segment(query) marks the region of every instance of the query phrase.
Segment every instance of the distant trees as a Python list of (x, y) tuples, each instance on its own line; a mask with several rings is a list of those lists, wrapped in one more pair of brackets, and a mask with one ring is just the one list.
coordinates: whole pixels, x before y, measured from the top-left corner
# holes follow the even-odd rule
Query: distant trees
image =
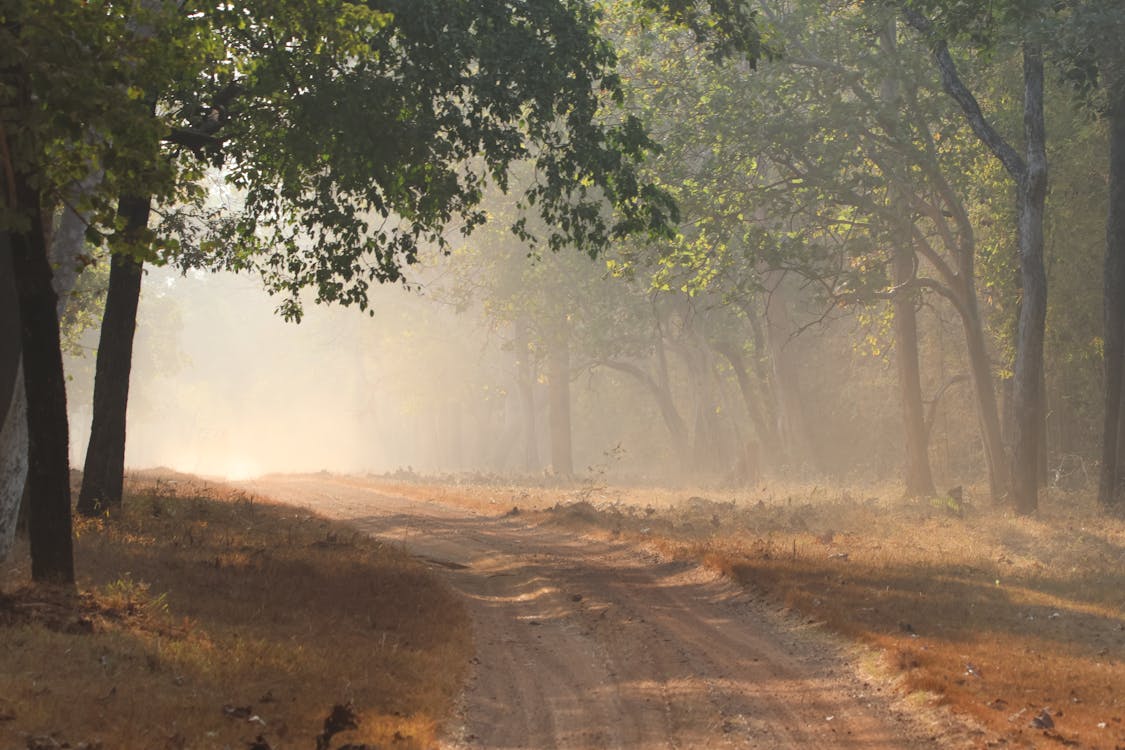
[[(612, 273), (626, 281), (619, 301), (656, 333), (610, 324), (605, 331), (630, 331), (627, 346), (604, 336), (599, 365), (623, 376), (650, 397), (674, 451), (697, 476), (713, 476), (690, 456), (738, 456), (737, 441), (758, 443), (768, 466), (829, 470), (824, 436), (831, 389), (815, 370), (832, 362), (809, 351), (794, 355), (813, 329), (852, 325), (861, 330), (851, 346), (896, 360), (903, 480), (909, 495), (933, 494), (932, 449), (938, 423), (958, 408), (958, 385), (969, 382), (981, 450), (965, 450), (987, 470), (992, 498), (1033, 513), (1049, 461), (1058, 480), (1091, 454), (1096, 378), (1101, 343), (1078, 279), (1098, 274), (1086, 244), (1101, 201), (1095, 182), (1079, 175), (1106, 170), (1086, 153), (1108, 137), (1057, 81), (1075, 82), (1102, 114), (1113, 99), (1121, 11), (1103, 4), (970, 4), (923, 2), (872, 4), (762, 3), (756, 8), (772, 33), (766, 45), (776, 54), (756, 69), (730, 60), (719, 66), (696, 48), (692, 38), (628, 5), (611, 6), (609, 32), (621, 49), (629, 103), (664, 148), (648, 165), (650, 177), (677, 199), (682, 215), (678, 234), (667, 241), (619, 242), (608, 257)], [(1120, 408), (1107, 401), (1102, 497), (1115, 498), (1114, 460)], [(1121, 391), (1112, 381), (1115, 364), (1112, 251), (1107, 250), (1106, 345), (1107, 400)], [(944, 342), (949, 314), (960, 329), (964, 354), (951, 359)], [(1048, 146), (1057, 158), (1052, 206), (1045, 205)], [(699, 450), (710, 422), (723, 433), (720, 450)], [(730, 391), (744, 396), (738, 420), (724, 402)], [(963, 428), (943, 444), (971, 445)], [(1048, 455), (1045, 436), (1049, 426), (1059, 442)], [(1109, 249), (1112, 245), (1116, 199), (1111, 195)], [(1048, 276), (1061, 287), (1050, 299), (1045, 292)], [(839, 374), (836, 393), (847, 392), (846, 373)], [(961, 462), (954, 484), (972, 470)]]
[[(681, 282), (685, 290), (705, 289), (732, 305), (772, 287), (770, 274), (800, 274), (829, 317), (891, 302), (905, 425), (906, 484), (912, 495), (932, 492), (926, 457), (937, 402), (962, 378), (959, 373), (926, 387), (917, 383), (911, 314), (941, 298), (961, 319), (993, 498), (1007, 498), (1022, 513), (1034, 511), (1044, 471), (1046, 295), (1046, 56), (1058, 57), (1062, 36), (1045, 48), (1053, 30), (1071, 27), (1089, 9), (1076, 6), (1072, 14), (1038, 5), (913, 3), (863, 6), (765, 2), (760, 6), (781, 55), (754, 72), (730, 65), (717, 70), (683, 49), (675, 34), (652, 24), (646, 36), (623, 30), (634, 104), (646, 113), (666, 150), (653, 164), (654, 175), (678, 198), (685, 216), (680, 237), (670, 246), (646, 248), (632, 258), (657, 257), (656, 289), (670, 268), (695, 281)], [(975, 84), (961, 78), (943, 35), (985, 48), (989, 55), (969, 72)], [(984, 157), (990, 152), (1010, 175), (1018, 200), (1000, 209), (1007, 187)], [(1108, 29), (1122, 14), (1098, 6)], [(997, 397), (997, 375), (1006, 381), (1004, 415)], [(909, 25), (923, 34), (904, 33), (896, 45), (894, 26)], [(1014, 98), (1023, 103), (1020, 113), (999, 104)], [(1066, 252), (1061, 226), (1055, 228), (1058, 252)], [(1020, 97), (1003, 86), (1018, 75)], [(981, 308), (977, 285), (984, 284), (988, 300)], [(1007, 328), (1010, 309), (1021, 322)], [(783, 400), (774, 401), (777, 416), (784, 415)], [(984, 105), (969, 91), (977, 84)], [(1012, 65), (1014, 55), (1023, 58), (1021, 70)], [(1009, 143), (1022, 141), (1022, 154)]]

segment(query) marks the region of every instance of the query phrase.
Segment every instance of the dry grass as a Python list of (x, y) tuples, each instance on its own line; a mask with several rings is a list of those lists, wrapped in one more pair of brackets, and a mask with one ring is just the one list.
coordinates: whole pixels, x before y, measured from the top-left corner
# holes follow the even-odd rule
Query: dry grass
[[(1125, 522), (1099, 516), (1091, 496), (1048, 491), (1041, 512), (1031, 520), (971, 503), (903, 502), (886, 489), (851, 493), (804, 487), (767, 486), (737, 493), (693, 493), (586, 485), (579, 488), (439, 486), (397, 481), (387, 488), (403, 494), (507, 512), (516, 506), (538, 520), (587, 532), (633, 537), (661, 548), (668, 555), (700, 559), (805, 618), (879, 649), (906, 689), (969, 715), (989, 731), (988, 746), (1067, 746), (1125, 750)], [(1045, 710), (1053, 727), (1032, 726)]]
[(247, 495), (184, 479), (133, 481), (122, 515), (112, 522), (80, 521), (77, 530), (78, 594), (17, 586), (28, 579), (24, 552), (7, 561), (0, 582), (7, 594), (0, 598), (0, 747), (28, 747), (32, 737), (49, 736), (61, 745), (113, 748), (246, 748), (260, 735), (274, 748), (312, 749), (332, 706), (352, 702), (360, 727), (339, 735), (333, 746), (346, 742), (401, 748), (433, 747), (441, 718), (447, 716), (472, 653), (466, 615), (452, 594), (406, 554), (304, 511), (267, 504)]

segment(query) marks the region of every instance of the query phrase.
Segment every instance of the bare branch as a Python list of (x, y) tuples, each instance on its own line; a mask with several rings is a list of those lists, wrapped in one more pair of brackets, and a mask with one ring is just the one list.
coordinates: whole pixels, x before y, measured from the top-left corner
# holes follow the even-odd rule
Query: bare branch
[[(986, 119), (975, 97), (962, 80), (944, 39), (934, 39), (932, 43), (932, 53), (936, 61), (944, 89), (961, 108), (975, 134), (980, 138), (1017, 182), (1022, 181), (1027, 168), (1024, 161), (1015, 150)], [(919, 12), (902, 6), (902, 13), (907, 23), (925, 36), (932, 36), (934, 31), (932, 23)]]

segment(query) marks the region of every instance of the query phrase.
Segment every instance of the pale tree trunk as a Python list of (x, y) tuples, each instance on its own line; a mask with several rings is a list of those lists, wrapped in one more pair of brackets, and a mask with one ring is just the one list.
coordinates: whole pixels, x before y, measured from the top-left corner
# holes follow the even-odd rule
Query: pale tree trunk
[(53, 287), (58, 297), (57, 310), (60, 321), (64, 319), (70, 296), (75, 286), (83, 264), (80, 260), (86, 247), (85, 236), (90, 217), (89, 212), (81, 209), (81, 205), (103, 180), (104, 172), (100, 170), (93, 170), (83, 179), (73, 184), (67, 194), (58, 227), (51, 237), (50, 254), (53, 271)]
[[(916, 296), (905, 288), (915, 277), (915, 253), (909, 242), (909, 232), (901, 208), (907, 202), (893, 181), (887, 197), (895, 214), (891, 263), (895, 288), (900, 290), (893, 298), (894, 341), (904, 425), (904, 474), (905, 494), (910, 497), (929, 497), (935, 494), (929, 458), (928, 439), (922, 395), (917, 323)], [(882, 100), (896, 112), (900, 107), (899, 81), (893, 73), (884, 80), (881, 92)], [(897, 51), (897, 19), (891, 19), (879, 41), (888, 60), (893, 60)]]
[(778, 432), (776, 389), (773, 384), (767, 340), (760, 318), (751, 301), (739, 298), (734, 301), (746, 317), (750, 328), (753, 351), (750, 360), (750, 369), (756, 378), (761, 422), (761, 454), (768, 465), (776, 466), (784, 452)]
[(0, 233), (0, 562), (5, 559), (14, 541), (28, 469), (27, 407), (21, 357), (19, 312), (13, 275), (11, 250), (7, 233)]
[(557, 476), (568, 477), (574, 475), (572, 444), (570, 397), (570, 366), (569, 339), (566, 322), (562, 320), (559, 330), (555, 331), (548, 346), (547, 367), (551, 461), (553, 471)]
[(970, 372), (977, 404), (977, 410), (990, 485), (990, 496), (997, 503), (1007, 495), (1009, 484), (1009, 465), (1004, 447), (1001, 423), (991, 366), (974, 288), (969, 283), (970, 293), (962, 297), (961, 321), (966, 340)]
[(783, 452), (793, 466), (805, 464), (817, 469), (819, 465), (809, 433), (801, 394), (799, 372), (790, 343), (793, 330), (787, 307), (788, 298), (782, 279), (783, 274), (771, 271), (767, 275), (768, 295), (766, 309), (766, 335), (772, 370), (772, 378), (775, 394), (777, 429)]
[(728, 360), (735, 377), (743, 403), (754, 427), (760, 450), (754, 450), (755, 459), (760, 452), (771, 456), (770, 451), (776, 443), (776, 428), (762, 407), (761, 398), (753, 382), (745, 363), (745, 358), (737, 346), (724, 341), (716, 347), (716, 351)]
[(658, 402), (662, 417), (670, 433), (680, 470), (686, 476), (690, 468), (690, 445), (688, 429), (676, 406), (670, 380), (663, 327), (658, 324), (654, 348), (656, 375), (650, 388)]
[(517, 377), (517, 384), (523, 428), (523, 470), (531, 472), (539, 471), (540, 461), (538, 443), (538, 431), (534, 390), (535, 382), (534, 371), (535, 371), (526, 323), (518, 319), (515, 325), (515, 342)]
[(726, 460), (717, 417), (717, 403), (715, 394), (714, 371), (710, 349), (690, 324), (685, 325), (684, 337), (675, 349), (682, 359), (691, 383), (690, 389), (692, 398), (694, 428), (692, 437), (690, 466), (694, 473), (704, 475), (713, 474), (720, 469)]
[(686, 475), (689, 471), (690, 444), (687, 427), (675, 404), (666, 381), (659, 382), (635, 364), (602, 359), (598, 364), (629, 375), (641, 383), (653, 398), (661, 413), (662, 420), (668, 432), (679, 470)]

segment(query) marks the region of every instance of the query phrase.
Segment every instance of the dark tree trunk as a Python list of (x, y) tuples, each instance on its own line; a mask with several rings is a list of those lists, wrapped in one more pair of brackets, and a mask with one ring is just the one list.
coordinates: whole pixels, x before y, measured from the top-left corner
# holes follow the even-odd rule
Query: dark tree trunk
[(552, 468), (556, 475), (568, 477), (574, 474), (573, 462), (570, 402), (570, 362), (568, 337), (564, 329), (558, 332), (550, 343), (547, 361), (548, 366), (549, 414), (551, 453)]
[[(905, 451), (905, 493), (911, 497), (932, 497), (935, 492), (929, 460), (928, 439), (922, 396), (915, 298), (911, 295), (899, 294), (894, 299), (894, 329), (897, 365), (904, 421)], [(913, 251), (896, 249), (893, 261), (896, 287), (913, 279)]]
[(1026, 168), (1018, 183), (1018, 232), (1022, 297), (1017, 335), (1013, 387), (1014, 432), (1012, 474), (1013, 505), (1019, 514), (1033, 513), (1038, 508), (1040, 434), (1042, 429), (1042, 411), (1041, 386), (1047, 294), (1047, 282), (1044, 264), (1044, 244), (1043, 221), (1048, 177), (1047, 170), (1043, 108), (1044, 69), (1041, 53), (1036, 45), (1026, 43), (1024, 49), (1024, 123), (1027, 146)]
[(12, 264), (12, 251), (7, 232), (0, 232), (0, 561), (5, 559), (16, 537), (26, 482), (28, 465), (27, 407), (21, 355), (21, 332), (18, 300)]
[[(1008, 143), (985, 117), (978, 101), (961, 79), (946, 42), (940, 39), (929, 42), (945, 90), (960, 107), (973, 131), (1001, 163), (1017, 185), (1017, 228), (1019, 236), (1021, 277), (1023, 295), (1017, 341), (1013, 405), (1015, 424), (1013, 461), (1006, 462), (999, 427), (992, 424), (989, 415), (995, 413), (995, 397), (981, 389), (983, 368), (986, 363), (983, 342), (970, 339), (970, 357), (979, 394), (992, 402), (991, 412), (982, 401), (982, 417), (994, 500), (1000, 500), (1011, 488), (1016, 509), (1024, 513), (1034, 511), (1038, 497), (1036, 472), (1041, 406), (1038, 394), (1038, 374), (1042, 366), (1043, 325), (1045, 320), (1046, 278), (1043, 269), (1043, 231), (1042, 222), (1047, 183), (1043, 110), (1043, 64), (1039, 47), (1030, 43), (1024, 44), (1024, 123), (1027, 161)], [(907, 22), (925, 35), (933, 34), (933, 24), (919, 12), (903, 3), (900, 7)], [(980, 325), (974, 294), (973, 309), (963, 313), (966, 329)], [(972, 275), (965, 275), (963, 283), (971, 287)]]
[(1104, 418), (1101, 473), (1099, 485), (1099, 502), (1105, 509), (1120, 509), (1123, 505), (1120, 489), (1122, 469), (1119, 457), (1122, 434), (1120, 427), (1124, 411), (1122, 401), (1123, 371), (1125, 364), (1125, 84), (1121, 84), (1111, 104), (1108, 117), (1110, 129), (1109, 189), (1103, 295), (1105, 388), (1104, 393)]
[(9, 233), (20, 314), (21, 333), (28, 412), (29, 488), (30, 492), (29, 531), (33, 580), (37, 581), (73, 584), (74, 574), (65, 377), (63, 367), (58, 319), (56, 311), (57, 297), (51, 285), (52, 274), (48, 258), (40, 196), (30, 185), (26, 175), (17, 172), (11, 176), (16, 191), (11, 204), (29, 221), (27, 230)]
[[(91, 431), (85, 459), (83, 479), (76, 510), (84, 515), (95, 516), (119, 507), (122, 499), (126, 434), (126, 422), (133, 343), (143, 270), (142, 262), (127, 254), (117, 252), (112, 258), (109, 285), (97, 352)], [(150, 210), (149, 198), (122, 197), (118, 211), (126, 222), (126, 235), (135, 235), (147, 227)]]

